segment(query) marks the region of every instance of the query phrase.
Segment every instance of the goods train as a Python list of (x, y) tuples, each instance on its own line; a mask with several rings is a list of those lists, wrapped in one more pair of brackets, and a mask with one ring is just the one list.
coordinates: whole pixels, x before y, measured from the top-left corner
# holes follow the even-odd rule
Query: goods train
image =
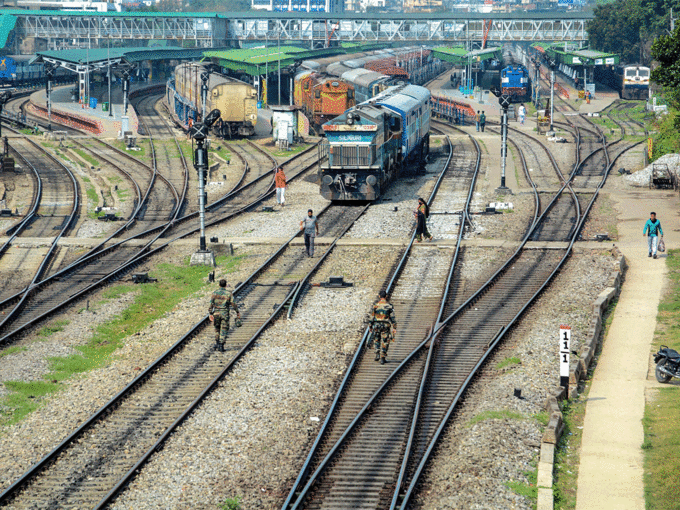
[(613, 89), (617, 90), (621, 98), (626, 99), (647, 99), (649, 94), (649, 85), (650, 71), (649, 67), (632, 64), (634, 65), (599, 66), (595, 66), (594, 71), (594, 78), (596, 82), (602, 83)]
[(251, 85), (227, 76), (218, 73), (212, 72), (209, 64), (197, 63), (184, 63), (176, 67), (174, 79), (169, 81), (166, 88), (166, 100), (177, 121), (186, 128), (200, 117), (202, 110), (201, 85), (201, 73), (209, 72), (206, 112), (215, 109), (220, 109), (221, 117), (213, 126), (213, 131), (222, 138), (230, 138), (234, 136), (250, 136), (254, 134), (257, 121), (257, 89)]
[[(40, 86), (45, 85), (45, 79), (44, 67), (42, 63), (29, 63), (33, 59), (33, 55), (19, 55), (13, 56), (7, 55), (0, 57), (0, 87), (15, 87), (19, 88), (23, 87)], [(71, 72), (64, 68), (59, 67), (55, 71), (53, 79), (54, 84), (74, 82), (76, 78), (76, 74)]]
[(322, 59), (303, 61), (300, 70), (295, 78), (294, 100), (296, 105), (301, 107), (312, 123), (318, 126), (342, 113), (356, 104), (369, 100), (391, 85), (407, 82), (418, 84), (423, 83), (441, 72), (441, 62), (432, 59), (430, 50), (407, 48), (382, 50), (372, 54), (362, 53), (330, 57)]
[(390, 183), (398, 177), (404, 167), (411, 165), (421, 168), (429, 151), (429, 136), (431, 109), (431, 98), (429, 90), (421, 86), (404, 84), (390, 87), (371, 99), (361, 103), (322, 125), (326, 138), (320, 145), (320, 194), (329, 200), (373, 200), (379, 198)]

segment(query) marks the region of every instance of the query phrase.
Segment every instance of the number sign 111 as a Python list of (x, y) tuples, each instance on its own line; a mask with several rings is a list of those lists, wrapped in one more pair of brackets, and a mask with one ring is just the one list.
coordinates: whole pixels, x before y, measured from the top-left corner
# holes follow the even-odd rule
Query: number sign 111
[(560, 325), (559, 332), (559, 346), (560, 368), (560, 385), (568, 389), (569, 376), (571, 333), (571, 327), (567, 325)]

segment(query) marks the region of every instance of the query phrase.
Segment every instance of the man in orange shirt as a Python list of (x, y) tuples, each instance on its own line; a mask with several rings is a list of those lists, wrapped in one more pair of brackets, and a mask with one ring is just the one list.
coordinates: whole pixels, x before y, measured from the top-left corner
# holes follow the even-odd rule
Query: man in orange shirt
[(285, 206), (285, 188), (287, 187), (286, 178), (282, 168), (278, 166), (275, 176), (275, 183), (276, 191), (277, 203), (281, 205), (282, 207)]

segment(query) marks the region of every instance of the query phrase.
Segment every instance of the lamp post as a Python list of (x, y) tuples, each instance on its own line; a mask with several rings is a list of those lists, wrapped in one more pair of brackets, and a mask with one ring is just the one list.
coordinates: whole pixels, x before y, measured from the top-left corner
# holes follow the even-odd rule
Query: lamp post
[(191, 265), (215, 265), (214, 255), (211, 251), (207, 250), (205, 235), (205, 186), (206, 174), (208, 167), (208, 150), (205, 144), (211, 126), (220, 118), (221, 114), (220, 110), (214, 109), (207, 116), (203, 117), (201, 122), (194, 124), (190, 133), (197, 146), (194, 152), (194, 157), (193, 164), (198, 174), (199, 186), (199, 215), (200, 227), (199, 250), (191, 256)]
[(550, 131), (553, 131), (553, 124), (554, 102), (554, 91), (555, 75), (556, 61), (549, 57), (548, 64), (551, 70), (550, 89), (551, 98), (550, 103)]

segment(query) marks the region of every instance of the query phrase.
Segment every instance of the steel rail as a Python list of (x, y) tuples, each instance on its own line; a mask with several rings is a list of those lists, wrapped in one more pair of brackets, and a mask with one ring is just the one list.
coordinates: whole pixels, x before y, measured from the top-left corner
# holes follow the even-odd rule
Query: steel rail
[[(152, 242), (148, 243), (133, 256), (105, 276), (90, 285), (71, 295), (67, 299), (35, 318), (30, 322), (0, 337), (0, 345), (8, 343), (13, 337), (31, 327), (36, 322), (44, 319), (65, 306), (104, 284), (118, 278), (141, 263), (141, 261), (165, 248), (175, 241), (193, 234), (198, 231), (197, 227), (171, 239), (156, 248), (152, 248)], [(261, 194), (244, 206), (232, 212), (225, 216), (206, 223), (206, 226), (211, 226), (230, 219), (243, 212), (247, 211), (274, 193), (273, 180), (265, 192)], [(43, 285), (65, 275), (67, 271), (75, 269), (73, 267), (68, 267), (54, 274), (38, 284)], [(101, 256), (110, 249), (127, 241), (122, 241), (117, 245), (113, 245), (98, 253), (81, 260), (83, 264), (90, 261), (95, 257)], [(239, 188), (238, 192), (251, 186), (254, 182), (258, 182), (274, 172), (270, 170), (265, 174)], [(194, 217), (198, 215), (193, 213), (176, 220), (173, 224), (168, 223), (167, 230), (190, 217)], [(290, 164), (306, 152), (302, 152), (287, 160), (283, 164)], [(314, 163), (290, 178), (289, 182), (301, 175), (315, 164)], [(9, 298), (6, 302), (21, 295), (21, 292)], [(155, 243), (165, 231), (154, 239)], [(218, 201), (225, 201), (224, 197)]]
[[(163, 365), (203, 328), (209, 324), (209, 315), (206, 314), (200, 321), (193, 325), (189, 331), (126, 386), (51, 451), (30, 468), (8, 488), (0, 494), (0, 504), (6, 503), (27, 483), (47, 467), (62, 452), (88, 429), (107, 414), (145, 380)], [(101, 508), (114, 499), (120, 491), (135, 475), (141, 467), (169, 436), (176, 427), (180, 425), (233, 366), (236, 361), (251, 348), (257, 338), (276, 317), (300, 285), (298, 281), (292, 286), (285, 299), (240, 350), (230, 362), (194, 400), (152, 446), (144, 454), (107, 495), (94, 508)], [(234, 294), (238, 295), (245, 287), (249, 285), (289, 248), (292, 241), (301, 234), (298, 230), (285, 242), (247, 278), (234, 289)], [(319, 213), (320, 217), (331, 208), (330, 203)]]
[[(495, 337), (491, 339), (489, 346), (463, 383), (458, 391), (430, 441), (428, 447), (415, 471), (406, 493), (400, 503), (400, 508), (405, 509), (414, 493), (422, 473), (452, 414), (460, 399), (467, 389), (472, 379), (491, 353), (509, 330), (522, 316), (526, 310), (538, 297), (550, 283), (572, 252), (573, 246), (601, 189), (605, 183), (612, 166), (609, 162), (601, 181), (596, 189), (577, 226), (574, 230), (564, 255), (550, 274), (539, 288), (510, 321), (499, 330)], [(433, 344), (443, 329), (439, 328), (432, 336), (431, 340)], [(445, 322), (450, 322), (452, 315)]]
[[(77, 216), (80, 205), (79, 198), (79, 188), (77, 180), (71, 171), (64, 165), (32, 140), (24, 138), (31, 144), (55, 163), (64, 170), (70, 179), (73, 187), (73, 206), (66, 222), (62, 224), (62, 227), (57, 235), (53, 240), (47, 252), (22, 297), (12, 310), (5, 315), (0, 323), (0, 329), (9, 321), (13, 319), (21, 310), (26, 300), (32, 293), (36, 285), (40, 280), (45, 270), (52, 261), (52, 258), (56, 250), (60, 239), (72, 226)], [(25, 163), (33, 167), (34, 172), (38, 172), (28, 160), (24, 158)]]
[[(340, 401), (355, 373), (359, 364), (359, 360), (370, 331), (367, 326), (363, 334), (357, 349), (347, 369), (321, 427), (296, 480), (290, 490), (287, 498), (282, 506), (282, 509), (296, 508), (313, 483), (315, 475), (322, 468), (319, 466), (300, 493), (296, 494), (309, 474), (311, 463), (321, 445), (323, 439), (327, 432), (334, 414), (338, 408)], [(385, 289), (387, 294), (391, 294), (396, 282), (405, 266), (411, 252), (416, 236), (414, 230), (406, 250), (397, 264), (392, 276)], [(427, 201), (429, 206), (438, 190), (444, 175), (449, 167), (453, 154), (452, 144), (447, 136), (447, 142), (449, 146), (449, 155), (443, 168)], [(461, 231), (464, 227), (463, 221), (461, 222)], [(363, 408), (369, 407), (370, 403)], [(336, 445), (341, 442), (339, 439)], [(295, 498), (295, 505), (292, 504)], [(353, 421), (350, 427), (355, 423)]]
[(9, 239), (0, 248), (0, 256), (11, 246), (13, 240), (25, 229), (35, 216), (40, 204), (42, 193), (42, 179), (34, 167), (16, 150), (12, 149), (24, 162), (31, 170), (36, 178), (37, 186), (33, 193), (31, 210), (26, 214), (22, 220), (5, 231), (6, 235), (10, 235)]

